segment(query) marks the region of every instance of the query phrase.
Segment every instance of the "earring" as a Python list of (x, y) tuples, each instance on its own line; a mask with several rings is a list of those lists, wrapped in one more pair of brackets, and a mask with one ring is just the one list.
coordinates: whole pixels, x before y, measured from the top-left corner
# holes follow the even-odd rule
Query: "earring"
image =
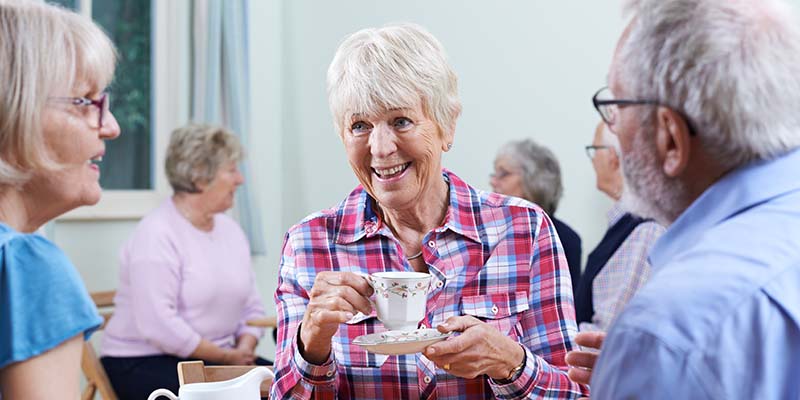
[(452, 149), (453, 145), (452, 143), (448, 143), (447, 145), (447, 149), (448, 151)]

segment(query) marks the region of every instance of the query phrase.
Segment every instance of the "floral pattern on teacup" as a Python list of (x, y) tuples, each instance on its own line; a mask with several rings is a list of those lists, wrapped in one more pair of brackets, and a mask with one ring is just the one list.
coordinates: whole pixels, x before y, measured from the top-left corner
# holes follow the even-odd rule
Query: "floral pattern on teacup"
[(377, 295), (386, 298), (388, 298), (390, 294), (406, 298), (421, 295), (425, 295), (427, 290), (427, 286), (426, 282), (419, 282), (410, 286), (407, 284), (396, 282), (391, 282), (387, 287), (387, 283), (375, 280), (374, 283), (374, 288)]

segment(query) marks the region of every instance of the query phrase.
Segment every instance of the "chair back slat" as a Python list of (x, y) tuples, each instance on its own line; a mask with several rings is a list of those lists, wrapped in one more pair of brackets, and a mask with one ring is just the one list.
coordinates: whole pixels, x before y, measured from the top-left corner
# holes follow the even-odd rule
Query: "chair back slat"
[[(179, 384), (182, 385), (191, 383), (212, 382), (224, 381), (236, 378), (252, 370), (256, 366), (205, 366), (203, 361), (188, 361), (178, 363), (178, 368)], [(271, 378), (270, 380), (265, 380), (261, 383), (260, 390), (262, 398), (267, 398), (272, 382)]]
[[(86, 379), (87, 383), (82, 395), (82, 400), (89, 400), (94, 399), (96, 392), (99, 392), (101, 400), (118, 400), (105, 370), (93, 346), (88, 340), (83, 343), (83, 349), (81, 361), (81, 369)], [(98, 330), (102, 330), (113, 313), (110, 309), (114, 305), (113, 301), (116, 291), (103, 291), (90, 293), (92, 299), (100, 310), (100, 314), (104, 319), (103, 323)]]

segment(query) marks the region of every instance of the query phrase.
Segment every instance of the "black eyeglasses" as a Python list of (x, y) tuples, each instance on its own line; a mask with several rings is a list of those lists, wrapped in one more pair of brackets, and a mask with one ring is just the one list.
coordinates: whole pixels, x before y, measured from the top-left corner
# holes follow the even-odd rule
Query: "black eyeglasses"
[(595, 93), (592, 99), (593, 104), (595, 108), (609, 128), (613, 132), (612, 127), (616, 121), (619, 114), (619, 108), (623, 106), (636, 105), (655, 105), (670, 108), (683, 118), (687, 124), (690, 136), (695, 136), (696, 132), (691, 122), (684, 113), (671, 106), (656, 100), (648, 99), (615, 99), (609, 87), (603, 87)]
[(586, 155), (587, 155), (589, 159), (594, 159), (597, 150), (605, 149), (609, 149), (610, 147), (609, 146), (601, 145), (589, 145), (585, 146)]
[[(80, 107), (85, 107), (94, 106), (91, 108), (85, 108), (88, 112), (93, 113), (91, 119), (97, 119), (97, 128), (102, 128), (104, 117), (109, 111), (110, 107), (110, 93), (104, 92), (99, 99), (96, 100), (85, 97), (51, 97), (49, 100), (71, 104)], [(96, 118), (93, 114), (96, 113)]]
[(490, 179), (496, 179), (500, 180), (510, 175), (514, 174), (514, 172), (511, 172), (503, 169), (499, 169), (489, 175)]

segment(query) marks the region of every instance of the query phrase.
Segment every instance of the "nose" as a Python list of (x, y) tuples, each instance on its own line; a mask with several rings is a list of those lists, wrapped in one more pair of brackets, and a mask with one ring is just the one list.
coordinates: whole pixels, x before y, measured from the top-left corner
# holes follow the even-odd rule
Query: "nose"
[(383, 158), (388, 156), (397, 151), (396, 137), (393, 131), (384, 122), (374, 127), (372, 132), (370, 134), (369, 139), (370, 151), (373, 157), (378, 158)]
[(102, 128), (101, 126), (99, 135), (101, 139), (108, 140), (112, 140), (116, 138), (121, 134), (121, 130), (117, 120), (109, 110), (108, 113), (104, 116), (103, 121)]
[(492, 187), (493, 191), (496, 191), (497, 189), (497, 179), (495, 175), (491, 175), (490, 178), (490, 186)]
[(237, 168), (234, 182), (236, 186), (239, 186), (243, 184), (245, 180), (244, 181), (244, 177), (240, 170)]

